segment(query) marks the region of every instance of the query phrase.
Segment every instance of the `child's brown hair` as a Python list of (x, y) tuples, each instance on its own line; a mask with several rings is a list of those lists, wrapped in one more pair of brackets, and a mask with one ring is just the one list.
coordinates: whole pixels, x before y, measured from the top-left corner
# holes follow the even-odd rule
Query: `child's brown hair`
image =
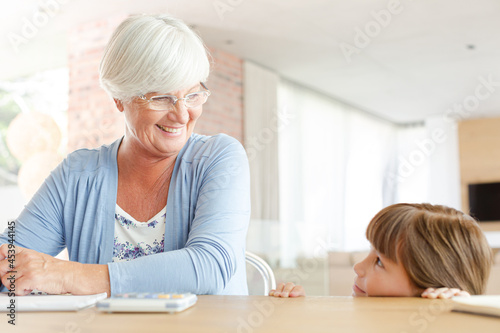
[(490, 271), (493, 258), (492, 251), (477, 222), (470, 216), (460, 211), (445, 206), (426, 204), (396, 204), (383, 209), (373, 218), (368, 227), (366, 233), (367, 238), (378, 252), (397, 263), (401, 262), (409, 277), (416, 287), (420, 289), (445, 287), (461, 289), (475, 295), (484, 293)]

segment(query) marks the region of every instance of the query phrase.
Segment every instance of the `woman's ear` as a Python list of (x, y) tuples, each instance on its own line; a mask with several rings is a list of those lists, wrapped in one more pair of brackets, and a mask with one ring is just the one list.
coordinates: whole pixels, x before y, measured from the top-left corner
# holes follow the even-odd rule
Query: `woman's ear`
[(124, 108), (122, 101), (115, 98), (113, 99), (117, 108), (120, 112), (123, 112)]

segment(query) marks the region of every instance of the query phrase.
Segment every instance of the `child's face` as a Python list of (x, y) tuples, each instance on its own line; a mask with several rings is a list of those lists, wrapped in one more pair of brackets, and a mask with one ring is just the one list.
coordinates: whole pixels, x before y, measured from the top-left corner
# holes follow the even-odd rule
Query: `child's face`
[(418, 295), (418, 289), (414, 287), (401, 263), (396, 263), (380, 254), (372, 248), (366, 258), (362, 261), (356, 264), (354, 268), (356, 275), (355, 283), (353, 286), (353, 296), (414, 296)]

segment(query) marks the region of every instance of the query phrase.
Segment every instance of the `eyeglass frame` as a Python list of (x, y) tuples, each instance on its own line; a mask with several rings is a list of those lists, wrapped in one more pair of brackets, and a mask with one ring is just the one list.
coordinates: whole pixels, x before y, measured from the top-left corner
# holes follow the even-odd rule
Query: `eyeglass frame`
[[(159, 98), (170, 97), (174, 101), (173, 104), (174, 107), (179, 100), (184, 100), (188, 99), (188, 96), (202, 92), (208, 93), (207, 94), (207, 100), (209, 99), (208, 98), (211, 94), (211, 92), (203, 82), (200, 82), (201, 85), (205, 90), (194, 92), (186, 95), (182, 98), (178, 98), (174, 95), (160, 95), (154, 96), (150, 98), (149, 99), (144, 96), (146, 95), (139, 95), (138, 97), (141, 99), (150, 103), (154, 101), (154, 99)], [(168, 111), (168, 109), (166, 110), (154, 110), (157, 111)], [(205, 99), (205, 102), (197, 106), (203, 105), (206, 101)]]

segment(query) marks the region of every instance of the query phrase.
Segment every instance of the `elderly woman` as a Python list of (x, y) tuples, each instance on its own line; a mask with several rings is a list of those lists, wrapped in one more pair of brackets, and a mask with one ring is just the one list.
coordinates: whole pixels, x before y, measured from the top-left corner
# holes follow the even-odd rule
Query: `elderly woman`
[[(210, 93), (204, 82), (210, 73), (206, 49), (198, 36), (181, 21), (170, 17), (141, 15), (128, 18), (117, 28), (108, 45), (100, 65), (100, 80), (103, 87), (114, 99), (117, 109), (124, 114), (126, 122), (125, 136), (112, 143), (96, 149), (82, 149), (72, 153), (54, 170), (14, 223), (16, 251), (9, 251), (7, 230), (0, 237), (0, 272), (2, 284), (10, 286), (9, 276), (15, 276), (15, 295), (24, 295), (35, 289), (51, 293), (92, 294), (106, 292), (110, 295), (126, 292), (190, 292), (198, 294), (247, 294), (245, 263), (245, 241), (250, 212), (248, 160), (240, 142), (226, 135), (204, 136), (192, 133)], [(68, 250), (70, 262), (54, 258), (66, 246)]]

